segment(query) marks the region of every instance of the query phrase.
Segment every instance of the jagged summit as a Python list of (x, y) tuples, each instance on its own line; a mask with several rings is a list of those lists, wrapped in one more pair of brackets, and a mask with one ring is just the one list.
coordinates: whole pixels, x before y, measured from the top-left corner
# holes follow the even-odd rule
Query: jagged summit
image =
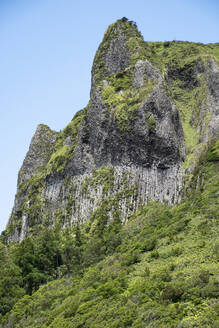
[(106, 31), (105, 31), (103, 39), (99, 47), (95, 56), (93, 65), (92, 70), (92, 90), (96, 84), (109, 75), (121, 72), (127, 68), (131, 64), (132, 60), (132, 56), (135, 55), (138, 50), (138, 47), (143, 40), (141, 33), (139, 32), (135, 23), (124, 17), (118, 20), (114, 23), (110, 25)]
[[(17, 192), (13, 209), (6, 233), (7, 241), (20, 241), (31, 233), (36, 233), (45, 225), (53, 226), (57, 220), (62, 227), (89, 221), (93, 224), (100, 213), (110, 222), (117, 216), (124, 222), (141, 206), (152, 200), (174, 204), (182, 200), (185, 182), (189, 185), (191, 173), (198, 165), (200, 156), (206, 152), (210, 143), (214, 142), (217, 136), (218, 126), (219, 99), (218, 95), (219, 73), (215, 47), (185, 42), (144, 42), (142, 37), (135, 24), (124, 18), (109, 26), (95, 55), (92, 72), (91, 98), (86, 108), (78, 112), (70, 123), (59, 133), (54, 132), (44, 125), (39, 126), (33, 138), (19, 175)], [(201, 183), (199, 178), (197, 184)]]

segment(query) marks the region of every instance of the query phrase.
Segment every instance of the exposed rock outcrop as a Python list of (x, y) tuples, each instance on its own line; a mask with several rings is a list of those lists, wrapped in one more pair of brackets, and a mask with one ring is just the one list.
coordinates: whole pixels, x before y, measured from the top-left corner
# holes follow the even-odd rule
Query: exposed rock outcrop
[[(9, 241), (20, 241), (30, 233), (36, 232), (42, 224), (53, 225), (57, 219), (63, 227), (88, 220), (95, 220), (95, 213), (99, 208), (107, 212), (109, 220), (113, 220), (114, 216), (119, 215), (124, 222), (134, 210), (152, 200), (173, 204), (181, 201), (183, 193), (185, 165), (188, 155), (196, 156), (199, 145), (206, 144), (218, 135), (219, 84), (219, 69), (214, 59), (210, 58), (206, 61), (196, 58), (179, 66), (177, 60), (168, 62), (165, 56), (157, 59), (153, 47), (144, 42), (134, 23), (122, 19), (109, 27), (96, 54), (92, 70), (90, 102), (86, 108), (78, 113), (70, 124), (59, 134), (40, 124), (37, 129), (19, 174), (18, 187), (14, 208), (7, 228)], [(189, 161), (187, 169), (193, 167)]]
[(31, 141), (29, 149), (23, 162), (22, 167), (19, 173), (18, 180), (18, 186), (30, 178), (39, 171), (40, 167), (46, 164), (54, 151), (54, 145), (56, 141), (58, 134), (57, 132), (53, 131), (46, 125), (40, 124), (37, 128), (35, 133)]

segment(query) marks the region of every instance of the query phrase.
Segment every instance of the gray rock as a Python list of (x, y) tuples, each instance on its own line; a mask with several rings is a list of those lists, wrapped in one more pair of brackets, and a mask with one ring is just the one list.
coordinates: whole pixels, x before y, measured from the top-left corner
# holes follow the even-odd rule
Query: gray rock
[(139, 88), (139, 87), (143, 87), (145, 82), (145, 78), (147, 78), (149, 80), (155, 81), (157, 80), (161, 81), (161, 74), (158, 69), (157, 69), (147, 60), (138, 60), (135, 66), (134, 75), (134, 79), (133, 86)]
[(121, 32), (123, 31), (118, 30), (116, 38), (113, 38), (111, 42), (108, 50), (106, 54), (106, 67), (110, 74), (116, 73), (120, 72), (124, 70), (129, 66), (130, 62), (130, 54), (129, 50), (125, 44), (127, 40), (127, 37)]
[(53, 146), (54, 146), (57, 136), (57, 132), (51, 130), (48, 126), (40, 124), (37, 128), (35, 133), (31, 141), (29, 149), (24, 160), (18, 176), (18, 185), (22, 184), (25, 181), (38, 172), (39, 167), (47, 163), (51, 155), (54, 150)]

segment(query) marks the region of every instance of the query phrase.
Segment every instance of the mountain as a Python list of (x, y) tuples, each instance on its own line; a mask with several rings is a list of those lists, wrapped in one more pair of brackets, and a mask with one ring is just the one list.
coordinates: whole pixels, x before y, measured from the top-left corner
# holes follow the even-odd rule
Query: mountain
[(196, 327), (219, 327), (218, 309), (219, 283), (218, 204), (219, 114), (219, 44), (205, 44), (182, 41), (145, 42), (135, 23), (123, 18), (109, 26), (95, 56), (92, 69), (90, 100), (87, 106), (76, 114), (70, 123), (59, 133), (42, 124), (38, 125), (18, 176), (18, 182), (14, 205), (6, 230), (1, 234), (0, 253), (0, 264), (3, 269), (0, 275), (0, 327), (136, 327), (175, 327), (179, 328)]
[(17, 192), (13, 210), (7, 228), (7, 237), (9, 241), (20, 241), (31, 233), (36, 233), (46, 221), (51, 227), (57, 219), (65, 226), (78, 222), (82, 223), (95, 217), (96, 212), (107, 204), (108, 219), (113, 220), (114, 212), (118, 211), (124, 223), (130, 215), (149, 200), (154, 200), (174, 204), (181, 201), (188, 174), (193, 171), (199, 158), (211, 141), (215, 139), (218, 131), (219, 85), (219, 70), (214, 54), (218, 53), (218, 45), (205, 45), (186, 42), (172, 42), (158, 43), (144, 42), (142, 37), (135, 24), (124, 18), (109, 26), (95, 56), (92, 69), (90, 101), (86, 108), (78, 112), (70, 123), (59, 133), (52, 131), (45, 125), (39, 125), (31, 142), (30, 147), (19, 173)]

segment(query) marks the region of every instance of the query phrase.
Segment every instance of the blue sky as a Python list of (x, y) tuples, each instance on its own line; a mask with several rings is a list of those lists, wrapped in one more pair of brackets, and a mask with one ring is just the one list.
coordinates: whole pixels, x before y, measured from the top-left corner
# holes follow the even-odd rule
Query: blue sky
[(17, 174), (29, 146), (30, 141), (38, 124), (43, 123), (58, 131), (62, 129), (72, 118), (77, 111), (86, 106), (89, 100), (90, 84), (90, 73), (93, 59), (98, 46), (108, 25), (124, 16), (136, 22), (145, 39), (149, 41), (184, 40), (207, 43), (219, 42), (219, 2), (215, 0), (164, 0), (134, 0), (111, 0), (106, 2), (98, 0), (83, 0), (79, 1), (69, 0), (0, 0), (0, 120), (1, 124), (0, 133), (0, 146), (1, 150), (0, 165), (0, 231), (5, 228), (13, 203), (16, 188)]

